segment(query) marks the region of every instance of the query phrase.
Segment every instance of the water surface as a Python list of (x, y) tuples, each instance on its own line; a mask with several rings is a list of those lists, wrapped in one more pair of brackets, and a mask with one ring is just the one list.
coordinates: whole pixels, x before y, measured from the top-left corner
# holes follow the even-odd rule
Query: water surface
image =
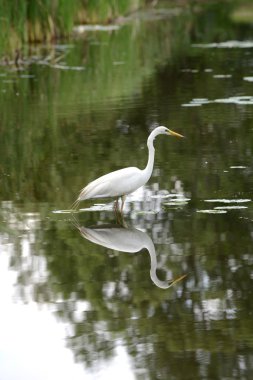
[[(252, 72), (253, 53), (250, 27), (232, 24), (225, 9), (219, 7), (198, 15), (183, 11), (175, 13), (161, 22), (160, 18), (129, 21), (112, 30), (87, 30), (83, 37), (64, 44), (30, 47), (19, 67), (3, 65), (0, 70), (1, 137), (0, 141), (1, 207), (0, 257), (1, 305), (0, 330), (0, 377), (4, 379), (118, 379), (119, 372), (124, 379), (251, 379), (253, 346), (252, 303), (253, 258), (252, 253), (253, 220), (252, 193), (252, 135), (253, 131)], [(156, 160), (153, 174), (148, 184), (127, 198), (124, 210), (124, 225), (118, 226), (111, 200), (89, 201), (81, 203), (81, 211), (72, 216), (68, 211), (79, 191), (86, 183), (102, 174), (126, 166), (145, 167), (147, 158), (146, 139), (151, 129), (160, 123), (186, 136), (185, 140), (161, 137), (156, 138)], [(212, 28), (205, 29), (206, 21), (215, 20)]]

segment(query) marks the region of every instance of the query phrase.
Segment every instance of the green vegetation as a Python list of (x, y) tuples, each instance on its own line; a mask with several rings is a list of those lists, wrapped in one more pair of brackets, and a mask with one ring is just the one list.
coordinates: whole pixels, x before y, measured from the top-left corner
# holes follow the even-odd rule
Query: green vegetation
[[(65, 0), (25, 0), (21, 1), (17, 0), (0, 0), (0, 8), (1, 12), (0, 23), (0, 46), (2, 53), (12, 53), (15, 49), (19, 49), (26, 43), (33, 43), (45, 41), (52, 41), (59, 38), (70, 36), (75, 24), (106, 24), (111, 23), (140, 9), (158, 5), (161, 7), (174, 7), (179, 5), (172, 1), (132, 0), (77, 0), (73, 1)], [(252, 19), (252, 7), (250, 4), (235, 9), (232, 16), (235, 21), (246, 20)], [(188, 3), (193, 9), (197, 3), (197, 9), (204, 4), (195, 0), (189, 0), (184, 3), (185, 7)], [(230, 3), (234, 8), (238, 4), (245, 3), (239, 0), (235, 1), (231, 0)], [(216, 2), (212, 0), (210, 3)], [(217, 2), (218, 6), (221, 2)]]
[(245, 3), (247, 4), (241, 4), (243, 5), (239, 6), (232, 12), (231, 17), (231, 18), (234, 22), (239, 23), (252, 24), (253, 20), (253, 7), (252, 3), (248, 2)]
[(6, 0), (0, 0), (1, 17), (0, 18), (0, 44), (1, 50), (11, 50), (22, 47), (23, 43), (32, 42), (51, 41), (56, 38), (60, 37), (67, 36), (71, 33), (74, 23), (107, 23), (112, 21), (118, 17), (134, 11), (147, 4), (148, 0), (123, 0), (119, 1), (111, 0), (77, 0), (73, 1), (65, 0), (40, 0), (25, 0), (21, 1), (17, 0), (10, 1)]

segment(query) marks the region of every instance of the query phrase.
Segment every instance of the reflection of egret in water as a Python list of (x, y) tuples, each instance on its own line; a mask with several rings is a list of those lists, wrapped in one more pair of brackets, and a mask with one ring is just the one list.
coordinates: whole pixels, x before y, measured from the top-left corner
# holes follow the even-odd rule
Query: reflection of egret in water
[(82, 236), (88, 240), (99, 245), (118, 251), (129, 252), (133, 253), (138, 252), (143, 249), (147, 249), (150, 255), (151, 263), (150, 276), (155, 285), (162, 289), (166, 289), (173, 285), (185, 277), (187, 275), (183, 275), (173, 280), (169, 281), (165, 281), (159, 280), (156, 273), (157, 269), (157, 259), (155, 247), (150, 237), (144, 232), (134, 228), (125, 228), (120, 226), (114, 225), (102, 225), (94, 228), (78, 227)]

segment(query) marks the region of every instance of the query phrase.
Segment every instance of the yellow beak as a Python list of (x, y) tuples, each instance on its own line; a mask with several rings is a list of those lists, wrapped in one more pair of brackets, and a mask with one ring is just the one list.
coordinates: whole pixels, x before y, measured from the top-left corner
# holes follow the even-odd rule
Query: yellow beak
[(183, 275), (179, 277), (174, 280), (173, 279), (170, 283), (170, 286), (175, 284), (183, 279), (188, 275), (186, 274), (184, 275)]
[(184, 136), (180, 134), (168, 129), (168, 134), (176, 137), (179, 137), (183, 138)]

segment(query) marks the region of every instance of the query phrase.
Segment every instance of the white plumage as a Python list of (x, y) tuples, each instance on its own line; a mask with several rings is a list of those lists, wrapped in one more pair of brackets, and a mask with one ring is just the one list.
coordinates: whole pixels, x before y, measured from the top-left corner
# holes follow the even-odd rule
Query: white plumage
[(88, 184), (81, 192), (78, 198), (79, 201), (91, 198), (119, 197), (125, 194), (129, 194), (142, 185), (143, 181), (143, 171), (135, 167), (130, 167), (122, 169), (107, 174), (102, 176)]

